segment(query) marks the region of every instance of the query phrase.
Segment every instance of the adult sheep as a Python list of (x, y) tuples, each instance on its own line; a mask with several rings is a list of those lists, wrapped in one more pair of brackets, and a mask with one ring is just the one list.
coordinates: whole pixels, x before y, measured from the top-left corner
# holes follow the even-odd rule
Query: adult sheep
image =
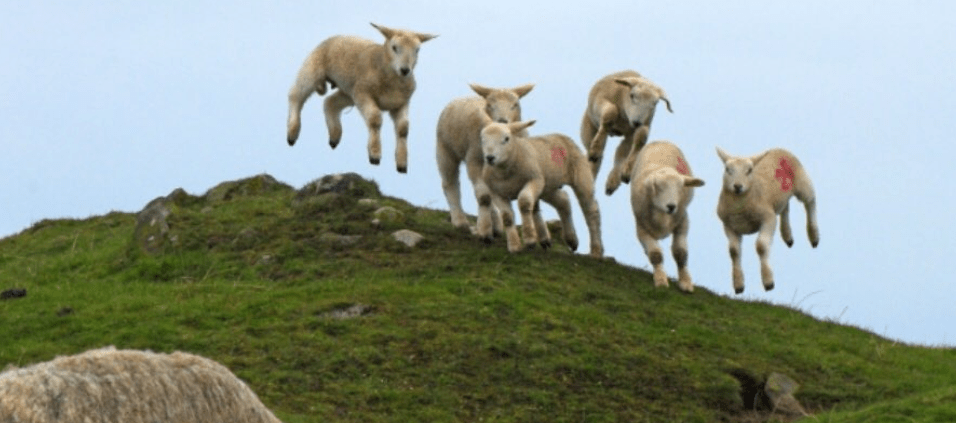
[[(603, 249), (600, 230), (600, 213), (593, 192), (593, 181), (587, 159), (570, 138), (559, 133), (526, 138), (519, 135), (523, 130), (532, 125), (534, 121), (505, 124), (494, 122), (487, 125), (481, 131), (482, 149), (486, 162), (481, 175), (490, 192), (479, 197), (479, 206), (486, 207), (493, 203), (501, 213), (506, 232), (509, 251), (514, 252), (521, 248), (521, 239), (514, 224), (514, 214), (510, 200), (517, 200), (522, 219), (523, 236), (526, 247), (533, 248), (538, 241), (547, 249), (551, 244), (550, 234), (540, 214), (539, 199), (549, 203), (557, 209), (563, 226), (565, 242), (572, 251), (576, 250), (578, 241), (571, 217), (571, 206), (568, 196), (561, 188), (565, 185), (571, 186), (583, 211), (590, 235), (590, 256), (603, 257)], [(491, 228), (479, 226), (479, 235), (489, 241), (491, 236)]]
[[(494, 89), (471, 83), (471, 87), (479, 96), (455, 99), (444, 108), (439, 118), (436, 131), (437, 144), (436, 148), (437, 162), (442, 181), (443, 190), (449, 205), (452, 224), (457, 227), (469, 227), (469, 222), (462, 208), (461, 201), (459, 173), (461, 162), (465, 162), (467, 174), (474, 188), (476, 199), (488, 189), (480, 177), (484, 161), (482, 156), (480, 130), (490, 122), (510, 123), (521, 120), (521, 110), (519, 100), (530, 92), (535, 85), (529, 84), (510, 89)], [(488, 224), (489, 218), (496, 232), (502, 232), (503, 228), (499, 213), (492, 207), (478, 209), (479, 226)]]
[(756, 243), (756, 249), (761, 261), (761, 275), (764, 288), (768, 291), (774, 288), (773, 274), (768, 261), (771, 243), (777, 220), (775, 216), (780, 215), (781, 237), (789, 248), (794, 244), (789, 219), (789, 199), (794, 196), (805, 205), (807, 217), (807, 232), (811, 244), (815, 249), (819, 242), (819, 232), (817, 224), (815, 195), (811, 180), (799, 160), (787, 150), (775, 148), (751, 157), (734, 157), (718, 147), (717, 152), (725, 167), (722, 190), (718, 202), (717, 213), (724, 225), (724, 230), (729, 242), (729, 251), (732, 262), (732, 275), (735, 292), (740, 295), (744, 289), (744, 278), (740, 263), (740, 247), (742, 235), (759, 232)]
[(610, 196), (619, 186), (621, 182), (628, 182), (630, 175), (630, 166), (641, 148), (646, 143), (657, 105), (660, 100), (664, 101), (669, 112), (673, 113), (670, 102), (664, 90), (633, 70), (626, 70), (605, 76), (596, 82), (589, 93), (587, 107), (583, 115), (580, 132), (582, 143), (592, 164), (592, 176), (596, 178), (602, 162), (604, 150), (608, 136), (624, 136), (623, 140), (616, 150), (614, 164), (607, 178), (605, 193)]
[(637, 238), (653, 266), (655, 286), (668, 286), (667, 276), (663, 269), (663, 256), (658, 241), (673, 233), (671, 249), (678, 268), (678, 287), (685, 292), (693, 292), (692, 278), (686, 268), (688, 256), (687, 245), (687, 235), (689, 227), (687, 208), (693, 197), (693, 187), (704, 186), (704, 181), (694, 177), (681, 150), (675, 145), (667, 141), (656, 141), (645, 145), (637, 156), (631, 177), (631, 202), (636, 224)]
[(383, 44), (352, 36), (332, 36), (317, 46), (305, 60), (289, 93), (289, 111), (287, 141), (291, 147), (299, 137), (301, 108), (314, 91), (323, 96), (327, 91), (326, 83), (338, 90), (327, 97), (324, 103), (324, 111), (329, 134), (329, 144), (334, 149), (341, 140), (342, 130), (340, 114), (347, 107), (356, 105), (369, 130), (368, 150), (370, 164), (379, 165), (381, 157), (380, 129), (382, 124), (382, 110), (388, 111), (394, 124), (396, 135), (396, 164), (398, 172), (407, 173), (407, 137), (409, 130), (409, 101), (416, 87), (413, 70), (416, 65), (420, 44), (437, 36), (389, 28), (372, 23), (387, 38)]
[(65, 423), (121, 422), (132, 423), (175, 422), (179, 423), (202, 422), (273, 423), (280, 422), (244, 383), (223, 366), (209, 359), (181, 352), (163, 354), (106, 347), (30, 366), (0, 373), (0, 422)]

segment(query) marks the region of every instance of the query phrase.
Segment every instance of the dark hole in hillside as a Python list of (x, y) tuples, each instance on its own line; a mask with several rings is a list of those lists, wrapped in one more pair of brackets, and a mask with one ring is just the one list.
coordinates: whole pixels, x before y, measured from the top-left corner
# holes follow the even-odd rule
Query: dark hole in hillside
[(21, 298), (26, 296), (26, 289), (18, 288), (9, 289), (0, 293), (0, 300), (5, 300), (10, 299)]
[(753, 375), (745, 369), (732, 369), (727, 372), (740, 382), (740, 394), (743, 404), (745, 410), (766, 411), (771, 411), (773, 408), (771, 401), (765, 392), (766, 381)]

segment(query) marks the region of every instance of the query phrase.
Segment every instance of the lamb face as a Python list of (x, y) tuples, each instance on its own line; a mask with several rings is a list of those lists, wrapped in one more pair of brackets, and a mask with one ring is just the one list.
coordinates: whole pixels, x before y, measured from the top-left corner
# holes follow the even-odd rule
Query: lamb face
[(395, 71), (397, 75), (404, 77), (410, 76), (416, 65), (421, 43), (434, 38), (434, 35), (422, 34), (406, 31), (396, 30), (378, 25), (371, 24), (377, 29), (386, 37), (385, 48), (385, 53), (391, 69)]
[(514, 146), (514, 142), (510, 128), (507, 125), (499, 123), (491, 123), (481, 130), (481, 138), (482, 150), (486, 165), (497, 166), (502, 166), (509, 162)]

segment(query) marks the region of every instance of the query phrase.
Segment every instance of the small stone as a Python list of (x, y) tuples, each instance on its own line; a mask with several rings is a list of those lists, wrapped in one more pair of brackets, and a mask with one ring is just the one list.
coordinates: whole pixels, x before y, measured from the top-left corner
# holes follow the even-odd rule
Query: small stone
[(378, 206), (378, 200), (369, 198), (363, 198), (365, 199), (360, 199), (358, 202), (360, 205), (374, 207)]
[(374, 217), (378, 219), (383, 223), (396, 223), (404, 219), (404, 213), (398, 210), (393, 207), (385, 206), (378, 209), (373, 213)]
[(769, 398), (775, 413), (781, 413), (790, 416), (807, 416), (808, 414), (793, 395), (800, 386), (792, 379), (785, 375), (774, 372), (769, 375), (765, 385), (765, 392)]
[(393, 233), (392, 235), (397, 241), (401, 242), (410, 247), (414, 247), (425, 238), (422, 235), (413, 231), (405, 229), (403, 229)]
[(363, 237), (360, 235), (343, 235), (332, 233), (323, 233), (320, 237), (321, 241), (329, 243), (337, 243), (343, 246), (350, 246), (355, 244)]

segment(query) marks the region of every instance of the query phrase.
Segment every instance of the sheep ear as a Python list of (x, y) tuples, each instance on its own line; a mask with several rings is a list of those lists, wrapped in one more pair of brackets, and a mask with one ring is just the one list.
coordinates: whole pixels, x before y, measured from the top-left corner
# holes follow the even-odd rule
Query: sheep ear
[(479, 96), (483, 97), (487, 97), (493, 90), (490, 88), (477, 84), (469, 84), (473, 91), (477, 93)]
[(665, 102), (667, 109), (670, 113), (673, 113), (672, 107), (670, 102), (666, 94), (663, 89), (657, 87), (657, 93), (659, 98)]
[(628, 87), (632, 87), (636, 84), (633, 78), (629, 78), (621, 79), (623, 78), (619, 78), (614, 80), (616, 83), (627, 86)]
[(423, 43), (430, 40), (438, 37), (438, 35), (437, 34), (433, 34), (415, 33), (415, 35), (421, 43)]
[(704, 185), (704, 181), (698, 178), (685, 177), (684, 186), (689, 187), (699, 187)]
[(531, 126), (537, 121), (531, 120), (529, 121), (519, 122), (515, 122), (508, 124), (509, 128), (512, 133), (518, 133)]
[(396, 31), (390, 28), (372, 23), (370, 23), (373, 27), (377, 29), (386, 39), (391, 39), (396, 33)]
[(769, 150), (757, 155), (751, 157), (751, 162), (755, 165), (764, 158), (766, 157), (769, 152)]
[(719, 147), (717, 147), (717, 153), (720, 158), (724, 164), (727, 164), (725, 163), (734, 157), (731, 156)]
[(520, 98), (524, 97), (526, 95), (534, 88), (534, 84), (528, 84), (513, 88), (512, 91)]

